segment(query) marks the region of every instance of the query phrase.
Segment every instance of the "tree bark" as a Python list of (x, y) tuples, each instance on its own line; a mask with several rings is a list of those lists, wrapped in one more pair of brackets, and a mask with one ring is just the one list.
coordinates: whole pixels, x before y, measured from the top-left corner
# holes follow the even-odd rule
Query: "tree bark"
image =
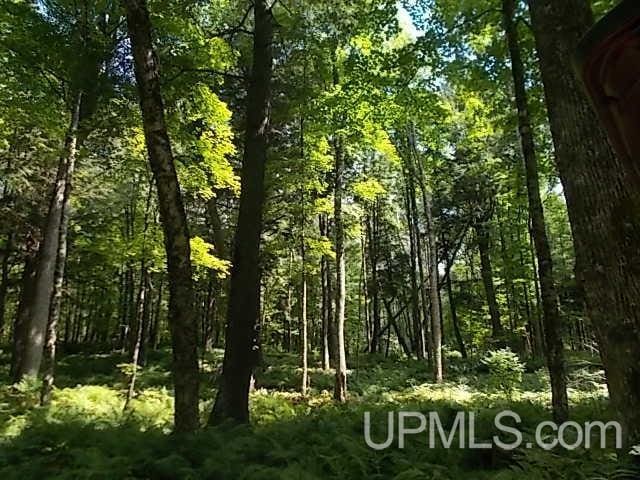
[(518, 124), (525, 167), (531, 228), (537, 256), (542, 302), (544, 329), (546, 337), (546, 359), (549, 372), (552, 392), (552, 403), (554, 419), (559, 425), (568, 419), (568, 402), (566, 368), (562, 335), (561, 321), (553, 272), (553, 265), (540, 191), (536, 150), (529, 112), (524, 65), (522, 60), (515, 18), (516, 0), (503, 0), (503, 22), (510, 54), (516, 106), (518, 114)]
[[(307, 284), (306, 261), (306, 240), (305, 229), (306, 225), (305, 208), (305, 187), (303, 183), (300, 188), (300, 202), (301, 206), (300, 219), (300, 246), (301, 268), (300, 316), (301, 349), (300, 349), (302, 369), (301, 390), (302, 395), (306, 396), (309, 382), (308, 369), (308, 330), (307, 307)], [(305, 126), (304, 117), (300, 118), (300, 158), (302, 162), (304, 171), (305, 153)], [(305, 80), (306, 78), (306, 62), (305, 64)]]
[[(41, 405), (46, 405), (50, 403), (53, 385), (56, 356), (57, 331), (60, 315), (68, 246), (67, 237), (70, 214), (70, 201), (73, 184), (73, 176), (76, 162), (70, 161), (66, 169), (65, 187), (62, 206), (58, 243), (58, 248), (52, 293), (44, 347), (43, 366), (43, 379), (40, 398)], [(78, 94), (78, 115), (82, 95)]]
[(500, 312), (496, 297), (496, 293), (493, 278), (493, 271), (490, 254), (490, 241), (489, 220), (482, 220), (475, 226), (476, 232), (477, 242), (479, 250), (481, 263), (481, 275), (484, 287), (491, 320), (492, 336), (493, 340), (502, 341), (503, 331)]
[(64, 213), (66, 184), (74, 168), (82, 99), (82, 93), (80, 92), (75, 96), (73, 106), (71, 110), (71, 122), (66, 136), (64, 152), (60, 159), (52, 196), (50, 200), (49, 208), (43, 233), (43, 238), (38, 255), (35, 287), (32, 300), (33, 304), (27, 324), (23, 355), (17, 371), (18, 378), (28, 375), (37, 375), (40, 370), (54, 286), (56, 265)]
[(345, 161), (342, 142), (343, 138), (336, 138), (334, 143), (335, 165), (334, 196), (334, 226), (336, 262), (336, 283), (337, 287), (335, 297), (335, 325), (337, 336), (337, 358), (334, 399), (339, 402), (345, 402), (347, 397), (347, 370), (345, 346), (345, 333), (346, 279), (345, 254), (344, 242), (345, 238), (342, 214), (342, 199), (344, 188)]
[(589, 0), (529, 0), (530, 9), (556, 155), (556, 161), (566, 197), (575, 246), (577, 276), (584, 289), (589, 316), (595, 328), (606, 373), (612, 402), (624, 423), (626, 436), (631, 445), (640, 441), (640, 363), (632, 360), (640, 357), (640, 185), (637, 167), (623, 162), (614, 155), (583, 90), (573, 73), (569, 62), (581, 38), (594, 23)]
[(2, 338), (4, 332), (5, 326), (6, 298), (8, 290), (9, 278), (9, 273), (11, 265), (10, 262), (10, 257), (13, 246), (13, 233), (8, 233), (4, 251), (2, 253), (2, 258), (0, 268), (0, 338)]
[(436, 383), (441, 383), (443, 379), (442, 338), (442, 329), (439, 290), (439, 278), (437, 248), (435, 228), (431, 195), (427, 192), (425, 195), (425, 203), (424, 207), (427, 221), (427, 246), (429, 282), (431, 323), (431, 328), (433, 348), (432, 352), (434, 373), (434, 379)]
[[(331, 281), (330, 265), (328, 257), (324, 254), (321, 259), (321, 282), (322, 296), (321, 301), (322, 329), (322, 369), (327, 370), (331, 367), (332, 359), (331, 353), (333, 349), (331, 344), (332, 306)], [(324, 237), (329, 237), (328, 224), (328, 220), (326, 214), (320, 214), (319, 219), (320, 236)]]
[(372, 321), (372, 329), (371, 340), (369, 349), (370, 353), (377, 353), (381, 350), (379, 345), (381, 325), (379, 291), (378, 269), (379, 255), (378, 256), (379, 247), (378, 222), (379, 202), (376, 201), (371, 215), (367, 217), (367, 231), (369, 251), (369, 258), (371, 270), (371, 276), (368, 282), (369, 296), (371, 299)]
[(253, 368), (257, 361), (259, 350), (260, 282), (260, 260), (259, 255), (264, 203), (264, 178), (267, 155), (269, 120), (270, 116), (273, 43), (273, 17), (266, 0), (255, 0), (254, 5), (253, 66), (247, 96), (247, 115), (244, 152), (241, 179), (241, 193), (230, 286), (226, 331), (226, 345), (221, 382), (209, 423), (217, 423), (227, 419), (242, 423), (249, 422), (249, 391)]
[(124, 409), (126, 411), (135, 393), (135, 386), (141, 353), (144, 333), (144, 321), (145, 309), (147, 305), (147, 298), (149, 287), (149, 274), (144, 259), (141, 264), (140, 277), (140, 286), (138, 296), (136, 303), (136, 317), (132, 333), (133, 343), (130, 356), (132, 369), (128, 386)]
[(468, 357), (466, 349), (463, 338), (461, 332), (458, 319), (455, 300), (453, 290), (452, 284), (451, 273), (449, 269), (449, 274), (445, 276), (447, 291), (447, 295), (449, 299), (449, 304), (451, 313), (452, 321), (454, 332), (462, 357), (466, 359)]
[(300, 318), (301, 346), (300, 350), (302, 369), (301, 391), (303, 396), (306, 396), (309, 382), (308, 375), (308, 332), (307, 309), (307, 278), (305, 268), (306, 270), (306, 252), (304, 232), (301, 239), (301, 282), (300, 305)]
[(409, 231), (410, 260), (409, 265), (411, 304), (411, 313), (413, 332), (413, 344), (416, 355), (419, 360), (427, 358), (426, 351), (426, 343), (424, 327), (421, 317), (419, 296), (421, 289), (416, 278), (417, 263), (416, 262), (416, 246), (418, 233), (416, 226), (416, 221), (412, 204), (411, 198), (415, 196), (415, 189), (413, 186), (412, 175), (407, 165), (409, 160), (405, 159), (404, 179), (405, 181), (405, 211), (407, 223)]
[(194, 292), (190, 254), (190, 239), (186, 215), (174, 163), (173, 155), (164, 116), (164, 108), (161, 91), (158, 59), (152, 43), (151, 24), (145, 0), (124, 0), (129, 34), (131, 42), (146, 143), (151, 169), (153, 173), (158, 194), (158, 202), (163, 230), (169, 277), (169, 319), (173, 348), (173, 369), (175, 400), (174, 418), (176, 432), (192, 432), (198, 428), (199, 371), (197, 352), (197, 321), (194, 308)]
[(21, 364), (25, 346), (25, 340), (27, 336), (28, 319), (31, 315), (31, 311), (33, 304), (33, 300), (37, 268), (37, 256), (39, 245), (38, 241), (30, 234), (26, 241), (26, 251), (21, 283), (20, 299), (13, 330), (12, 349), (12, 356), (10, 374), (13, 383), (20, 382), (19, 365)]

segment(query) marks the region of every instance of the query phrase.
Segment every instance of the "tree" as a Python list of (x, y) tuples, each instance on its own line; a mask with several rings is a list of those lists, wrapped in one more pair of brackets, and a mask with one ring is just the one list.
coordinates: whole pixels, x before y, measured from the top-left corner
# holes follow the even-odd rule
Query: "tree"
[(263, 219), (264, 197), (264, 180), (269, 131), (273, 45), (273, 21), (272, 12), (266, 0), (258, 0), (254, 3), (253, 64), (247, 95), (246, 114), (245, 147), (242, 165), (240, 202), (230, 283), (230, 290), (226, 329), (226, 344), (220, 388), (209, 420), (210, 424), (228, 420), (244, 423), (249, 421), (249, 391), (252, 371), (256, 363), (259, 347), (260, 285), (260, 243)]
[(553, 265), (540, 193), (535, 143), (529, 113), (524, 66), (520, 50), (517, 26), (515, 22), (516, 0), (503, 0), (503, 23), (510, 56), (519, 129), (526, 174), (531, 231), (535, 246), (541, 291), (546, 348), (545, 350), (552, 388), (552, 402), (555, 422), (562, 423), (568, 419), (567, 383), (561, 323), (553, 270)]
[(614, 155), (584, 92), (569, 63), (580, 39), (594, 23), (589, 1), (585, 0), (570, 0), (559, 2), (548, 0), (530, 0), (529, 4), (556, 156), (556, 161), (566, 198), (575, 245), (577, 277), (584, 288), (588, 314), (597, 335), (612, 401), (624, 422), (628, 442), (640, 440), (640, 390), (636, 387), (640, 382), (640, 368), (637, 363), (629, 364), (628, 359), (640, 356), (639, 312), (635, 306), (640, 295), (639, 246), (640, 232), (640, 191), (637, 172)]
[(147, 150), (158, 194), (158, 202), (163, 230), (169, 277), (169, 318), (173, 347), (173, 371), (175, 398), (174, 420), (176, 432), (190, 432), (196, 430), (199, 424), (198, 402), (199, 398), (199, 371), (197, 355), (197, 342), (192, 271), (190, 252), (190, 237), (165, 119), (163, 101), (160, 86), (160, 76), (158, 60), (152, 43), (151, 22), (145, 0), (125, 0), (127, 24), (133, 52), (134, 63)]

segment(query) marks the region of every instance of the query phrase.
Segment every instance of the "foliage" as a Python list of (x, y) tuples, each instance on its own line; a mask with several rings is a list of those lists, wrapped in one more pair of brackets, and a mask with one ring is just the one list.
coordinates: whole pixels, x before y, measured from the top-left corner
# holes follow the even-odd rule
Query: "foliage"
[(520, 360), (517, 354), (507, 348), (493, 351), (489, 351), (481, 362), (489, 368), (490, 376), (490, 386), (495, 389), (511, 397), (515, 390), (521, 385), (524, 371), (524, 365)]
[(196, 267), (200, 267), (215, 271), (220, 278), (225, 277), (229, 272), (230, 263), (227, 261), (219, 258), (211, 253), (214, 249), (214, 246), (206, 242), (200, 237), (197, 236), (190, 239), (191, 255), (192, 264)]
[[(293, 390), (299, 380), (291, 378), (284, 391), (260, 389), (252, 394), (253, 427), (225, 425), (178, 439), (165, 433), (171, 421), (172, 399), (167, 389), (147, 388), (139, 392), (127, 413), (123, 412), (124, 393), (113, 386), (87, 385), (55, 390), (53, 404), (45, 409), (25, 410), (2, 389), (3, 410), (12, 411), (14, 432), (8, 437), (5, 425), (0, 450), (0, 473), (3, 478), (161, 478), (319, 478), (426, 478), (453, 479), (467, 477), (483, 480), (521, 478), (574, 480), (578, 471), (586, 478), (612, 478), (615, 473), (634, 472), (633, 467), (611, 460), (611, 452), (598, 450), (566, 452), (562, 455), (539, 449), (520, 449), (511, 457), (471, 450), (427, 448), (423, 436), (408, 436), (405, 450), (394, 446), (383, 452), (369, 449), (362, 440), (362, 419), (365, 411), (371, 411), (374, 419), (384, 419), (387, 411), (400, 408), (425, 412), (437, 411), (444, 420), (460, 409), (472, 409), (478, 412), (477, 439), (493, 436), (493, 416), (506, 406), (523, 416), (525, 432), (549, 416), (544, 396), (533, 396), (532, 400), (495, 403), (472, 383), (465, 389), (452, 384), (441, 386), (420, 383), (418, 363), (399, 368), (393, 359), (362, 362), (358, 380), (361, 390), (371, 392), (358, 401), (342, 406), (334, 406), (329, 393), (319, 391), (304, 399)], [(574, 407), (574, 419), (579, 422), (602, 415), (602, 397), (592, 396)], [(275, 369), (296, 371), (295, 356), (269, 356), (268, 361)], [(90, 377), (85, 376), (92, 368), (69, 373), (77, 381), (86, 383)], [(83, 363), (90, 366), (105, 361), (101, 356), (86, 356)], [(167, 352), (148, 365), (153, 368), (166, 364)], [(413, 384), (395, 380), (397, 375), (415, 379)], [(374, 394), (373, 386), (386, 386), (384, 390)]]

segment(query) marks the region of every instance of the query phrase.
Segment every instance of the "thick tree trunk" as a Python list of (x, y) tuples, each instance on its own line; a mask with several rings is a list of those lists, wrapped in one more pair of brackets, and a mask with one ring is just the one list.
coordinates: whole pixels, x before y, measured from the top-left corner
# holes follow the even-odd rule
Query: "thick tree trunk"
[(540, 192), (536, 152), (528, 105), (524, 66), (521, 55), (515, 18), (516, 0), (503, 0), (503, 20), (510, 57), (522, 150), (525, 166), (531, 229), (537, 255), (542, 301), (544, 328), (546, 339), (546, 359), (550, 377), (552, 393), (552, 404), (555, 422), (561, 423), (568, 419), (568, 403), (566, 369), (561, 323), (553, 272), (553, 265)]
[[(56, 355), (57, 331), (60, 315), (66, 263), (67, 253), (67, 236), (70, 213), (70, 201), (73, 184), (73, 176), (76, 163), (72, 161), (67, 165), (66, 174), (64, 196), (62, 205), (55, 273), (45, 340), (42, 370), (43, 378), (40, 400), (41, 405), (46, 405), (50, 402), (53, 385)], [(77, 101), (81, 102), (80, 94)]]
[(614, 155), (581, 86), (574, 76), (569, 62), (581, 37), (593, 23), (589, 0), (530, 0), (529, 4), (544, 86), (558, 169), (564, 188), (575, 246), (577, 276), (584, 288), (588, 313), (597, 334), (612, 401), (624, 423), (629, 443), (640, 441), (640, 363), (633, 360), (640, 357), (640, 189), (637, 165), (627, 164)]
[(37, 256), (39, 245), (38, 241), (30, 235), (27, 239), (26, 246), (25, 260), (22, 274), (20, 299), (13, 329), (12, 350), (12, 354), (10, 374), (13, 383), (20, 381), (19, 366), (21, 364), (25, 347), (25, 340), (27, 336), (28, 319), (30, 318), (33, 301), (37, 268)]
[(61, 157), (43, 233), (43, 240), (40, 246), (34, 292), (32, 300), (33, 304), (26, 331), (25, 346), (22, 360), (18, 367), (17, 374), (18, 378), (27, 375), (37, 375), (40, 370), (50, 311), (51, 301), (54, 290), (55, 272), (64, 213), (66, 184), (70, 178), (69, 173), (73, 171), (76, 157), (78, 129), (81, 108), (82, 96), (81, 91), (75, 98), (71, 113), (71, 122), (66, 136), (64, 153)]
[(131, 42), (147, 149), (158, 193), (158, 202), (163, 230), (169, 277), (169, 322), (173, 346), (173, 372), (175, 396), (174, 420), (176, 432), (191, 432), (198, 428), (199, 373), (197, 351), (197, 323), (194, 307), (194, 292), (190, 254), (190, 239), (185, 211), (179, 186), (165, 120), (163, 102), (161, 92), (158, 59), (153, 47), (149, 14), (145, 0), (124, 0), (129, 34)]
[(481, 275), (484, 287), (490, 315), (492, 331), (492, 338), (498, 341), (502, 341), (503, 331), (499, 307), (497, 302), (493, 276), (493, 271), (490, 254), (490, 234), (488, 221), (480, 221), (475, 227), (481, 263)]
[(226, 331), (226, 346), (220, 387), (209, 422), (216, 423), (227, 419), (243, 423), (249, 421), (249, 392), (253, 368), (256, 364), (259, 352), (260, 288), (260, 242), (262, 227), (264, 199), (264, 178), (267, 155), (271, 94), (273, 35), (273, 17), (266, 0), (256, 0), (254, 4), (253, 67), (247, 97), (247, 119), (245, 137), (245, 146), (241, 178), (241, 193), (230, 286)]

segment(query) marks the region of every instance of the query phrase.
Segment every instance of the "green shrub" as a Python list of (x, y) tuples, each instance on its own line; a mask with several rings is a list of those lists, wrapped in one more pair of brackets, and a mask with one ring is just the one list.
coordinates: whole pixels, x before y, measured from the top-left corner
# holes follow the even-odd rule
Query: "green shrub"
[(489, 370), (489, 386), (495, 390), (499, 391), (511, 397), (516, 389), (522, 384), (524, 370), (524, 366), (516, 353), (507, 348), (489, 352), (482, 362)]

